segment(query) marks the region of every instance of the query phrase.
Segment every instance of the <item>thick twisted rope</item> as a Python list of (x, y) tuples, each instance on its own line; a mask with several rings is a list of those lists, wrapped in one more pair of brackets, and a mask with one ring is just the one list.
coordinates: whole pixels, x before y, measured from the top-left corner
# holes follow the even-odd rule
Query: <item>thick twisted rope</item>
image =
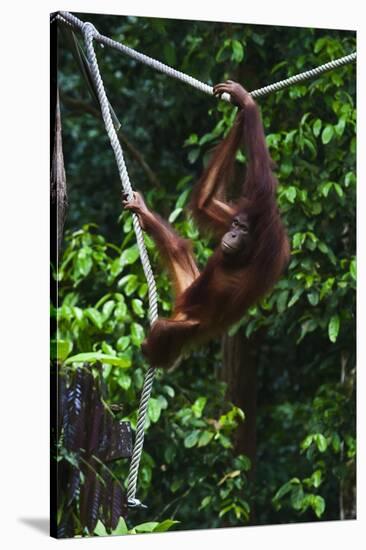
[[(209, 95), (213, 95), (213, 87), (201, 82), (198, 80), (133, 49), (111, 39), (101, 34), (95, 30), (94, 40), (104, 45), (111, 47), (132, 58), (147, 65), (156, 70), (181, 81)], [(324, 64), (312, 69), (250, 92), (250, 95), (254, 98), (262, 97), (290, 86), (299, 82), (313, 78), (323, 73), (356, 61), (357, 54), (354, 52), (351, 54), (337, 59)], [(57, 17), (64, 22), (75, 29), (81, 30), (84, 23), (78, 18), (66, 11), (60, 11)], [(225, 93), (220, 98), (230, 103), (230, 95)]]
[(249, 94), (254, 98), (261, 97), (273, 92), (278, 91), (297, 83), (317, 76), (323, 73), (353, 62), (356, 60), (356, 51), (354, 53), (332, 61), (315, 68), (293, 76), (253, 91)]
[[(173, 78), (180, 80), (189, 85), (207, 94), (213, 95), (213, 88), (210, 86), (186, 74), (176, 70), (171, 67), (160, 62), (125, 45), (115, 41), (99, 33), (95, 30), (94, 40), (95, 40), (104, 45), (111, 47), (128, 56), (138, 61), (143, 63), (160, 72), (164, 73)], [(83, 25), (82, 21), (68, 12), (60, 11), (59, 13), (60, 19), (65, 21), (74, 28), (81, 30)], [(222, 98), (230, 103), (230, 98), (229, 94), (223, 94)]]
[[(124, 159), (122, 149), (114, 127), (109, 108), (108, 101), (99, 69), (97, 60), (93, 45), (93, 40), (96, 33), (94, 26), (89, 23), (85, 23), (82, 27), (88, 60), (90, 65), (92, 76), (95, 84), (103, 118), (105, 125), (115, 156), (124, 192), (128, 195), (128, 198), (132, 198), (132, 189)], [(127, 493), (129, 506), (139, 506), (142, 504), (135, 497), (136, 491), (138, 470), (141, 457), (144, 439), (144, 426), (146, 417), (147, 407), (151, 392), (155, 372), (154, 368), (150, 367), (147, 372), (143, 386), (139, 409), (134, 448), (132, 456), (128, 481), (128, 489)], [(144, 241), (143, 234), (138, 219), (137, 214), (132, 214), (134, 228), (143, 268), (148, 285), (149, 293), (149, 313), (150, 323), (153, 323), (158, 317), (157, 294), (156, 286)]]

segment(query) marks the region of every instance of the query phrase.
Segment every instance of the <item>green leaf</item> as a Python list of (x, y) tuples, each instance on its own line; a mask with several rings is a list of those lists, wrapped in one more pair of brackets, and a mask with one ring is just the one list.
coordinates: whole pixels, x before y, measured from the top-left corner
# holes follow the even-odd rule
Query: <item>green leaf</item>
[(309, 302), (312, 306), (316, 306), (319, 302), (319, 294), (317, 291), (313, 290), (307, 294), (307, 297)]
[(141, 299), (145, 297), (148, 291), (148, 287), (147, 283), (142, 283), (144, 284), (141, 284), (138, 290), (138, 295)]
[(281, 291), (278, 296), (276, 301), (277, 307), (277, 309), (279, 313), (283, 313), (286, 310), (288, 297), (289, 295), (289, 291), (287, 290), (283, 290), (285, 291)]
[(169, 397), (173, 398), (175, 395), (175, 391), (173, 387), (166, 385), (165, 386), (164, 384), (163, 389)]
[(335, 432), (332, 437), (331, 443), (332, 443), (333, 450), (337, 453), (340, 452), (341, 448), (341, 439), (338, 433), (336, 432)]
[(306, 334), (313, 332), (317, 327), (317, 321), (314, 319), (308, 319), (301, 323), (301, 333), (296, 343), (298, 344), (301, 340), (302, 341)]
[(119, 302), (115, 308), (114, 312), (114, 316), (117, 321), (124, 321), (127, 315), (127, 307), (125, 303), (121, 301), (122, 302)]
[(140, 324), (136, 323), (132, 323), (131, 326), (131, 339), (134, 345), (136, 346), (140, 346), (140, 345), (144, 339), (145, 336), (143, 327)]
[(113, 300), (108, 300), (103, 306), (102, 311), (104, 319), (104, 320), (108, 319), (112, 312), (115, 306), (115, 301)]
[(324, 197), (327, 197), (331, 188), (332, 188), (333, 184), (333, 182), (327, 182), (321, 186), (321, 191)]
[(322, 126), (322, 122), (319, 118), (314, 122), (313, 127), (313, 133), (315, 137), (318, 137), (320, 133)]
[(327, 37), (320, 37), (315, 43), (314, 49), (314, 53), (319, 53), (325, 46), (327, 41)]
[(294, 486), (292, 491), (291, 494), (291, 503), (292, 507), (296, 510), (301, 510), (303, 506), (304, 498), (304, 493), (303, 488), (301, 484), (299, 484)]
[(192, 410), (196, 418), (200, 418), (202, 415), (202, 413), (207, 402), (207, 398), (205, 397), (199, 397), (192, 406)]
[(179, 197), (176, 202), (176, 207), (177, 209), (182, 208), (186, 204), (187, 198), (190, 192), (191, 191), (189, 187), (179, 196)]
[(301, 247), (305, 240), (306, 236), (306, 234), (297, 232), (299, 233), (295, 233), (293, 237), (293, 247), (298, 249), (301, 248)]
[(197, 444), (200, 435), (200, 431), (198, 430), (193, 430), (189, 435), (185, 437), (184, 442), (184, 446), (187, 448), (191, 448)]
[(290, 203), (294, 203), (296, 197), (297, 191), (295, 187), (291, 186), (287, 188), (285, 192), (286, 197)]
[(229, 55), (227, 49), (231, 41), (230, 39), (226, 39), (221, 47), (218, 52), (216, 56), (216, 61), (218, 62), (222, 62), (228, 59)]
[(212, 497), (211, 496), (207, 496), (203, 498), (200, 505), (199, 510), (201, 510), (208, 506), (210, 503), (212, 499)]
[(93, 308), (87, 308), (84, 313), (85, 317), (89, 318), (96, 327), (100, 330), (102, 329), (103, 323), (103, 319), (102, 315), (97, 309)]
[(315, 495), (314, 497), (313, 504), (313, 508), (317, 517), (320, 518), (323, 514), (325, 510), (325, 502), (323, 498), (319, 495)]
[(101, 349), (102, 347), (102, 352), (107, 355), (117, 356), (116, 355), (116, 353), (114, 349), (111, 345), (104, 341), (102, 343)]
[(304, 289), (303, 288), (299, 288), (294, 291), (293, 295), (287, 305), (288, 308), (292, 307), (299, 299), (300, 298), (304, 291)]
[(301, 449), (304, 450), (308, 449), (312, 443), (314, 438), (312, 434), (310, 434), (305, 438), (301, 444)]
[(339, 315), (335, 315), (331, 317), (331, 318), (328, 325), (328, 335), (331, 342), (335, 343), (337, 339), (339, 333), (340, 325), (340, 320)]
[(208, 445), (209, 443), (212, 439), (214, 435), (213, 432), (210, 432), (205, 430), (201, 435), (198, 441), (198, 447), (202, 447)]
[[(285, 160), (281, 163), (280, 168), (281, 174), (282, 174), (286, 177), (288, 177), (293, 171), (293, 164), (292, 159), (283, 159)], [(293, 191), (290, 192), (290, 196), (288, 193), (288, 190), (286, 190), (286, 195), (287, 199), (291, 202), (291, 193), (293, 193)], [(291, 188), (295, 190), (295, 197), (296, 195), (296, 188)]]
[(153, 530), (153, 532), (165, 532), (169, 530), (172, 526), (178, 523), (180, 523), (179, 521), (170, 519), (166, 519), (158, 524)]
[(350, 266), (349, 270), (351, 275), (354, 280), (356, 280), (357, 275), (356, 270), (356, 260), (354, 259), (350, 261)]
[(232, 40), (232, 51), (233, 51), (232, 55), (232, 59), (237, 62), (239, 63), (243, 60), (244, 56), (244, 49), (242, 43), (237, 40)]
[(188, 154), (188, 160), (190, 164), (192, 164), (197, 160), (200, 153), (200, 149), (198, 148), (194, 148), (190, 150)]
[(323, 434), (322, 434), (319, 433), (314, 435), (314, 440), (316, 444), (319, 451), (320, 452), (325, 452), (328, 446), (327, 441)]
[(128, 533), (128, 528), (124, 519), (121, 516), (116, 527), (112, 532), (113, 535), (124, 535)]
[(108, 534), (108, 533), (102, 522), (99, 519), (95, 527), (93, 533), (94, 534), (98, 536), (107, 536)]
[(121, 262), (120, 257), (117, 257), (110, 265), (110, 272), (113, 277), (116, 277), (122, 270), (122, 266)]
[(122, 266), (122, 267), (126, 265), (133, 264), (139, 257), (139, 250), (137, 244), (134, 244), (133, 246), (123, 251), (120, 258), (120, 262)]
[(164, 395), (159, 395), (157, 398), (158, 401), (160, 405), (160, 408), (163, 410), (168, 408), (168, 402)]
[(335, 130), (338, 136), (342, 136), (344, 132), (346, 125), (346, 119), (343, 115), (339, 120), (335, 127)]
[(233, 503), (222, 508), (219, 513), (219, 517), (223, 517), (226, 513), (235, 508), (235, 504)]
[(125, 351), (128, 347), (130, 343), (130, 337), (128, 336), (123, 336), (119, 338), (116, 343), (116, 349), (119, 351)]
[(354, 458), (356, 454), (356, 442), (355, 438), (350, 435), (346, 435), (345, 437), (345, 441), (347, 446), (347, 457), (350, 458)]
[(54, 341), (54, 340), (50, 342), (51, 346), (51, 354), (50, 352), (51, 359), (56, 360), (62, 362), (66, 359), (72, 350), (74, 344), (70, 341), (64, 340), (60, 340)]
[(247, 456), (243, 455), (241, 455), (235, 458), (235, 467), (236, 467), (245, 471), (249, 471), (250, 470), (252, 465), (250, 460)]
[(349, 187), (351, 184), (355, 184), (356, 182), (356, 178), (354, 172), (348, 172), (345, 177), (344, 180), (345, 187)]
[(91, 363), (99, 362), (109, 364), (123, 368), (127, 368), (131, 366), (131, 362), (128, 358), (109, 355), (104, 354), (100, 352), (87, 352), (68, 357), (64, 364), (79, 363), (85, 362), (93, 364)]
[(198, 135), (194, 133), (193, 133), (185, 140), (184, 145), (185, 147), (191, 145), (197, 144), (198, 142)]
[(129, 233), (132, 229), (132, 216), (129, 215), (126, 219), (124, 223), (123, 228), (124, 233)]
[(145, 314), (143, 306), (142, 301), (138, 299), (133, 299), (131, 303), (132, 304), (132, 308), (135, 314), (142, 318)]
[[(170, 486), (170, 490), (174, 493), (178, 491), (182, 486), (183, 484), (183, 480), (181, 479), (175, 479), (171, 485)], [(170, 463), (173, 462), (170, 460), (166, 460)]]
[(321, 137), (322, 141), (323, 144), (325, 145), (329, 143), (333, 137), (334, 133), (334, 129), (333, 126), (329, 125), (327, 125), (323, 130)]
[(93, 263), (91, 255), (91, 249), (85, 247), (80, 249), (77, 256), (77, 266), (81, 275), (85, 277), (88, 275), (91, 270)]
[(77, 321), (81, 321), (81, 320), (83, 317), (83, 310), (81, 308), (74, 306), (72, 309), (72, 311), (74, 315), (77, 320)]
[(145, 522), (134, 527), (134, 529), (136, 532), (137, 533), (147, 533), (155, 531), (153, 530), (160, 524), (157, 522)]
[(317, 488), (321, 485), (322, 481), (322, 474), (321, 470), (318, 470), (314, 471), (311, 477), (311, 480), (314, 487)]
[(182, 208), (177, 208), (170, 214), (169, 218), (169, 222), (172, 223), (174, 223), (176, 219), (177, 219), (179, 215), (183, 210)]
[(161, 408), (161, 404), (158, 399), (154, 398), (150, 398), (148, 405), (148, 415), (151, 421), (151, 422), (155, 423), (159, 420), (161, 412), (162, 406)]
[[(251, 32), (251, 38), (253, 41), (255, 43), (260, 46), (264, 46), (263, 45), (265, 42), (265, 38), (262, 34), (258, 34), (254, 32)], [(274, 66), (271, 72), (275, 72), (279, 67), (286, 66), (287, 62), (288, 61), (283, 61)]]
[(274, 497), (273, 496), (273, 501), (277, 501), (281, 499), (287, 494), (293, 490), (294, 485), (295, 485), (301, 482), (296, 478), (295, 478), (291, 480), (282, 485), (276, 493)]
[(305, 137), (304, 140), (304, 145), (307, 147), (311, 154), (314, 159), (316, 158), (317, 154), (317, 150), (312, 140), (309, 139)]
[(134, 281), (136, 284), (136, 288), (137, 286), (137, 275), (133, 274), (128, 274), (120, 279), (118, 283), (118, 287), (120, 288), (124, 288), (132, 281)]
[(311, 204), (311, 208), (313, 216), (314, 215), (319, 215), (322, 211), (322, 207), (321, 203), (317, 202), (315, 202)]
[(117, 379), (117, 381), (119, 385), (122, 389), (126, 391), (130, 388), (131, 384), (131, 378), (128, 374), (123, 371), (121, 371)]
[(225, 448), (231, 448), (232, 446), (232, 444), (229, 438), (221, 433), (220, 433), (218, 438), (221, 445)]
[(320, 293), (320, 298), (321, 300), (330, 293), (334, 284), (336, 278), (332, 277), (330, 278), (328, 278), (323, 284)]
[(336, 192), (340, 198), (343, 197), (344, 193), (342, 188), (338, 183), (334, 183), (334, 188)]

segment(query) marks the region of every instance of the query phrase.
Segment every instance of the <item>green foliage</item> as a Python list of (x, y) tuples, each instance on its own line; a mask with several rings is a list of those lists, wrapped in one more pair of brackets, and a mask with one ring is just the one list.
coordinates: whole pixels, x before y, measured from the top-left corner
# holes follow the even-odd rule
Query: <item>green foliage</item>
[[(140, 348), (147, 326), (147, 319), (141, 316), (144, 306), (141, 289), (145, 282), (140, 264), (135, 261), (128, 263), (129, 274), (124, 276), (124, 271), (114, 271), (115, 259), (124, 255), (117, 246), (111, 246), (95, 233), (95, 226), (85, 225), (81, 231), (70, 233), (66, 239), (68, 243), (57, 277), (62, 283), (60, 287), (61, 306), (51, 311), (58, 321), (58, 360), (63, 361), (66, 368), (85, 362), (102, 364), (104, 381), (108, 384), (111, 403), (124, 405), (122, 418), (131, 422), (132, 427), (136, 428), (137, 410), (145, 367)], [(196, 498), (203, 518), (216, 514), (218, 526), (221, 517), (225, 516), (234, 524), (248, 522), (250, 506), (242, 496), (242, 491), (247, 485), (246, 474), (251, 465), (244, 456), (233, 458), (231, 435), (244, 418), (243, 412), (238, 408), (228, 404), (223, 408), (225, 385), (218, 385), (212, 370), (206, 388), (200, 382), (197, 388), (192, 387), (192, 399), (176, 393), (182, 382), (167, 385), (158, 373), (153, 395), (149, 401), (146, 423), (147, 438), (163, 440), (164, 471), (169, 482), (172, 504), (176, 506), (179, 493), (179, 505), (186, 509), (185, 514), (193, 514), (188, 498)], [(161, 463), (162, 455), (150, 450), (147, 440), (140, 470), (140, 489), (144, 497), (148, 498), (156, 463)], [(98, 262), (81, 276), (78, 251), (85, 241), (89, 245), (91, 259), (99, 251)], [(186, 487), (179, 466), (187, 461), (188, 453), (191, 466), (184, 469), (190, 480)], [(163, 291), (168, 284), (164, 273), (157, 276), (159, 286)], [(100, 297), (91, 277), (99, 282), (105, 293)], [(125, 238), (129, 243), (132, 228), (124, 223)], [(118, 475), (123, 479), (128, 478), (125, 464)], [(176, 201), (182, 205), (188, 193), (182, 193)], [(209, 463), (216, 463), (215, 471), (210, 472)], [(103, 534), (103, 527), (99, 523), (97, 534)], [(196, 477), (199, 473), (202, 484), (196, 485)], [(157, 491), (157, 502), (162, 501), (162, 495)], [(192, 230), (190, 222), (185, 221), (188, 230)], [(199, 516), (196, 511), (192, 516), (197, 521)], [(216, 419), (214, 411), (222, 411)], [(221, 487), (216, 495), (213, 487)], [(132, 532), (142, 532), (136, 526)], [(167, 310), (171, 304), (165, 300)], [(128, 214), (122, 216), (122, 224)], [(121, 523), (116, 531), (121, 532)], [(210, 396), (210, 405), (206, 393)]]
[[(356, 176), (355, 171), (355, 66), (349, 65), (259, 100), (269, 148), (276, 165), (278, 202), (290, 235), (291, 263), (274, 291), (249, 311), (230, 332), (244, 334), (248, 338), (264, 335), (263, 344), (256, 350), (258, 377), (257, 461), (255, 482), (248, 482), (251, 465), (247, 457), (233, 454), (234, 435), (244, 416), (242, 411), (227, 401), (225, 385), (217, 380), (222, 361), (217, 342), (196, 351), (173, 373), (158, 373), (148, 411), (145, 446), (139, 476), (139, 498), (149, 505), (149, 514), (137, 513), (137, 526), (128, 529), (121, 520), (119, 531), (157, 530), (165, 516), (179, 521), (174, 530), (250, 524), (254, 504), (257, 524), (339, 518), (339, 494), (352, 487), (355, 462), (355, 290), (356, 286), (355, 229)], [(60, 81), (63, 94), (63, 129), (65, 162), (69, 185), (69, 207), (65, 245), (58, 272), (59, 304), (51, 309), (58, 325), (51, 353), (69, 367), (81, 361), (101, 361), (110, 404), (122, 406), (120, 417), (136, 425), (136, 414), (146, 366), (139, 347), (148, 329), (147, 286), (138, 257), (130, 214), (120, 212), (120, 182), (101, 120), (91, 115), (84, 85), (69, 54), (61, 42)], [(144, 164), (124, 146), (131, 182), (144, 193), (147, 203), (171, 222), (183, 237), (191, 240), (198, 263), (202, 266), (213, 251), (213, 241), (202, 237), (187, 214), (191, 188), (208, 159), (212, 148), (228, 132), (237, 114), (231, 105), (196, 93), (176, 81), (104, 49), (98, 57), (108, 95), (122, 125), (121, 136), (130, 140), (143, 157)], [(211, 84), (230, 78), (240, 81), (251, 90), (347, 54), (355, 49), (355, 35), (351, 32), (152, 19), (89, 16), (100, 31)], [(145, 237), (157, 281), (160, 314), (170, 315), (172, 300), (170, 283), (158, 260), (151, 238)], [(246, 153), (237, 154), (236, 183), (241, 182)], [(127, 479), (127, 466), (115, 464), (117, 478)], [(146, 169), (146, 162), (155, 175), (154, 181)]]
[(147, 522), (136, 525), (134, 527), (128, 528), (128, 527), (124, 519), (121, 517), (116, 528), (109, 534), (100, 520), (99, 520), (93, 534), (98, 536), (117, 535), (136, 534), (143, 533), (159, 533), (168, 531), (171, 527), (179, 522), (175, 520), (168, 519), (161, 522)]

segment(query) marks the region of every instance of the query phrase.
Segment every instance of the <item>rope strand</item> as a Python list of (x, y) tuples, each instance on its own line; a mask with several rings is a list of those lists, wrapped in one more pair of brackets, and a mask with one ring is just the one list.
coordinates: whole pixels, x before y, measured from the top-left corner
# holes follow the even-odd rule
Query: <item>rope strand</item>
[[(93, 40), (96, 34), (95, 27), (89, 23), (84, 23), (82, 27), (88, 60), (90, 64), (92, 76), (97, 89), (97, 93), (106, 130), (114, 152), (123, 189), (130, 199), (132, 197), (132, 189), (124, 159), (122, 149), (111, 117), (108, 100), (104, 87), (93, 45)], [(144, 441), (144, 428), (148, 403), (151, 393), (155, 371), (151, 366), (147, 372), (145, 379), (140, 402), (135, 439), (128, 480), (128, 503), (130, 507), (144, 506), (135, 498), (138, 472)], [(132, 213), (133, 224), (142, 264), (149, 290), (149, 311), (150, 323), (154, 322), (158, 316), (157, 293), (155, 280), (152, 271), (144, 241), (142, 230), (139, 223), (137, 214)]]
[[(209, 95), (213, 95), (213, 87), (206, 84), (184, 73), (177, 70), (131, 48), (109, 38), (101, 34), (95, 28), (94, 40), (104, 45), (111, 47), (132, 58), (151, 67), (156, 70), (181, 81)], [(253, 98), (263, 97), (269, 94), (286, 88), (296, 83), (312, 78), (321, 74), (339, 67), (356, 61), (357, 54), (354, 52), (348, 55), (329, 62), (304, 72), (261, 88), (249, 92)], [(82, 30), (84, 23), (79, 19), (67, 11), (60, 11), (53, 21), (57, 18), (61, 21), (78, 30)], [(220, 98), (230, 103), (230, 95), (225, 93)]]

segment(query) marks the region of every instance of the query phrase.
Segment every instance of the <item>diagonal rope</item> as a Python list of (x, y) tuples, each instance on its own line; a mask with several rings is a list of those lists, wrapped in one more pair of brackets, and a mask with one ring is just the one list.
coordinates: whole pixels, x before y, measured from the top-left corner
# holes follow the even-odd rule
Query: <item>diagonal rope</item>
[[(210, 86), (182, 72), (178, 71), (167, 65), (160, 62), (125, 45), (111, 39), (101, 34), (95, 29), (94, 40), (106, 46), (108, 46), (138, 61), (147, 65), (156, 70), (181, 81), (209, 95), (213, 95), (213, 87)], [(329, 62), (309, 70), (261, 88), (251, 91), (250, 95), (254, 98), (262, 97), (290, 86), (296, 83), (313, 78), (323, 73), (356, 61), (357, 54), (354, 52), (348, 55)], [(57, 18), (75, 29), (82, 30), (84, 23), (75, 16), (66, 11), (61, 11), (54, 17), (53, 21)], [(230, 98), (229, 94), (223, 94), (220, 98), (230, 103)]]
[(291, 86), (292, 85), (315, 77), (323, 73), (353, 62), (356, 61), (356, 52), (353, 53), (338, 59), (334, 60), (312, 69), (277, 82), (251, 92), (249, 93), (253, 98), (262, 97), (269, 94)]
[[(132, 189), (119, 140), (113, 124), (108, 101), (99, 69), (97, 60), (93, 45), (93, 41), (96, 31), (93, 25), (85, 22), (82, 27), (88, 60), (90, 65), (92, 77), (95, 84), (104, 122), (115, 156), (124, 192), (132, 199)], [(150, 367), (145, 377), (139, 408), (134, 447), (131, 462), (128, 480), (128, 488), (127, 492), (129, 507), (141, 506), (140, 501), (135, 498), (136, 492), (138, 470), (142, 452), (144, 439), (144, 428), (148, 403), (150, 396), (155, 372), (154, 368)], [(149, 297), (149, 311), (150, 323), (154, 322), (158, 317), (157, 294), (156, 285), (144, 241), (142, 230), (139, 223), (137, 214), (132, 213), (133, 224), (143, 268), (148, 285)]]

